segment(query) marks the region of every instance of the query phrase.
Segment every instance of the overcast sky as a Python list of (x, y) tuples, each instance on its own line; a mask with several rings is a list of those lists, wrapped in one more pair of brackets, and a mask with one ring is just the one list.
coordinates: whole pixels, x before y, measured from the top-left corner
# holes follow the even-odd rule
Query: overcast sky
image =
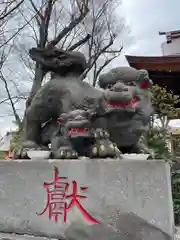
[[(131, 35), (133, 38), (132, 44), (126, 49), (126, 53), (132, 55), (161, 55), (161, 44), (164, 40), (164, 37), (158, 35), (158, 31), (163, 31), (180, 30), (180, 13), (179, 15), (180, 7), (180, 0), (123, 0), (123, 5), (122, 3), (121, 9), (118, 10), (121, 15), (121, 11), (125, 15), (126, 21), (129, 26), (131, 30)], [(1, 134), (3, 134), (8, 127), (12, 127), (11, 120), (10, 118), (8, 119), (0, 119), (1, 129)], [(117, 66), (121, 64), (127, 64), (126, 59), (122, 56), (119, 60), (113, 63), (113, 66)]]
[[(179, 12), (180, 8), (180, 0), (136, 0), (138, 1), (132, 0), (124, 0), (122, 5), (123, 9), (123, 12), (125, 12), (126, 20), (130, 27), (132, 36), (134, 36), (134, 41), (132, 45), (127, 49), (127, 54), (134, 55), (161, 55), (161, 43), (165, 40), (163, 36), (158, 36), (158, 31), (163, 31), (180, 30), (180, 16)], [(180, 127), (180, 120), (171, 121), (171, 125)], [(126, 62), (125, 57), (122, 61), (125, 63)]]
[(132, 34), (135, 38), (135, 42), (128, 51), (130, 54), (145, 55), (154, 55), (161, 54), (160, 44), (161, 44), (164, 38), (158, 35), (158, 31), (165, 31), (176, 30), (180, 29), (180, 16), (179, 12), (180, 6), (180, 0), (136, 0), (138, 1), (130, 0), (123, 0), (123, 9), (126, 14), (126, 19), (131, 29)]

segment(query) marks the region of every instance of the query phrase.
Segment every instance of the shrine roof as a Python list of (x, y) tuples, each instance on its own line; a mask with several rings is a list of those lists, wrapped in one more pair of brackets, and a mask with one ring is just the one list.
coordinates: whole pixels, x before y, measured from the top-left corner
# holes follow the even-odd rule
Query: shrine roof
[(180, 34), (180, 30), (176, 30), (172, 31), (167, 31), (165, 32), (159, 31), (159, 35), (163, 35), (172, 34), (170, 35)]
[(127, 55), (125, 56), (130, 66), (139, 69), (145, 69), (149, 71), (161, 71), (176, 72), (180, 72), (180, 56), (175, 55), (171, 56), (133, 56)]

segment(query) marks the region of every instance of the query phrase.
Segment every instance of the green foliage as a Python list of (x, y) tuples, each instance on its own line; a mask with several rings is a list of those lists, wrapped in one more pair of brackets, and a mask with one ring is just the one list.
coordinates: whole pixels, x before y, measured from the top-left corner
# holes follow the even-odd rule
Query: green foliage
[(0, 160), (3, 159), (4, 159), (5, 155), (5, 153), (1, 151), (0, 152)]
[[(180, 103), (180, 96), (176, 95), (171, 91), (170, 91), (165, 87), (164, 87), (157, 85), (153, 85), (152, 88), (152, 101), (157, 118), (161, 121), (162, 127), (160, 128), (154, 128), (153, 124), (151, 124), (151, 127), (148, 132), (147, 132), (145, 137), (147, 142), (147, 145), (155, 151), (156, 155), (160, 157), (168, 160), (171, 159), (171, 154), (168, 149), (166, 142), (167, 137), (167, 133), (166, 130), (168, 126), (169, 120), (173, 119), (180, 118), (180, 108), (177, 108), (177, 104)], [(180, 173), (175, 172), (177, 173), (172, 173), (172, 193), (174, 209), (175, 221), (176, 225), (180, 223)]]
[[(147, 146), (152, 149), (155, 153), (156, 154), (156, 158), (160, 159), (164, 159), (168, 161), (171, 161), (172, 157), (167, 146), (166, 141), (167, 135), (165, 130), (158, 128), (152, 128), (143, 136), (145, 137)], [(173, 204), (174, 210), (175, 222), (176, 224), (180, 224), (180, 173), (174, 172), (176, 173), (172, 173), (172, 190)]]
[(148, 147), (148, 148), (152, 149), (155, 153), (156, 158), (168, 160), (170, 160), (171, 156), (171, 155), (168, 148), (166, 140), (166, 134), (165, 130), (162, 129), (157, 127), (156, 128), (154, 127), (155, 128), (150, 128), (144, 135), (145, 140)]
[(20, 145), (20, 139), (21, 135), (19, 130), (13, 137), (11, 141), (10, 147), (10, 151), (17, 150), (18, 150), (18, 149)]
[(151, 90), (152, 92), (152, 101), (155, 112), (158, 116), (159, 119), (163, 121), (163, 117), (166, 117), (168, 121), (169, 120), (174, 119), (180, 117), (180, 108), (178, 108), (176, 107), (179, 102), (180, 104), (180, 97), (179, 95), (175, 95), (172, 91), (169, 90), (165, 87), (154, 84), (156, 85), (153, 85)]
[(175, 224), (180, 224), (180, 173), (176, 172), (174, 173), (172, 173), (172, 194), (173, 200), (174, 212), (175, 220)]

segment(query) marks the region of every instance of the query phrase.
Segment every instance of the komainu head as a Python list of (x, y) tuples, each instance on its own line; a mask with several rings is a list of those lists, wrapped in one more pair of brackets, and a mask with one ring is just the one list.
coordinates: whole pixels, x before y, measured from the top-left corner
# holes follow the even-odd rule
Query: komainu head
[(151, 98), (149, 88), (151, 87), (152, 83), (152, 82), (147, 71), (145, 70), (136, 70), (135, 68), (129, 67), (118, 67), (120, 68), (115, 68), (111, 70), (107, 73), (106, 74), (102, 74), (99, 78), (99, 86), (105, 90), (105, 98), (107, 102), (107, 107), (112, 108), (110, 109), (117, 108), (120, 110), (136, 110), (137, 107), (138, 109), (139, 104), (146, 100), (146, 103), (148, 100), (150, 105), (151, 103)]
[(44, 72), (52, 72), (57, 73), (63, 76), (71, 72), (75, 73), (82, 74), (87, 67), (87, 63), (85, 57), (82, 53), (73, 51), (66, 51), (56, 48), (52, 48), (48, 49), (44, 48), (45, 49), (37, 48), (33, 48), (29, 50), (30, 57), (35, 61), (41, 65)]
[[(119, 131), (120, 131), (121, 139), (124, 139), (124, 144), (134, 143), (134, 139), (138, 139), (142, 132), (146, 130), (150, 117), (153, 112), (151, 101), (151, 96), (150, 89), (152, 82), (147, 71), (145, 70), (138, 70), (134, 68), (128, 67), (120, 67), (110, 70), (107, 74), (102, 74), (99, 78), (99, 86), (104, 89), (104, 95), (106, 104), (106, 113), (110, 116), (116, 112), (116, 115), (119, 116), (116, 124), (111, 127), (115, 135)], [(115, 125), (119, 126), (117, 131), (117, 129)], [(125, 141), (126, 137), (127, 141)]]

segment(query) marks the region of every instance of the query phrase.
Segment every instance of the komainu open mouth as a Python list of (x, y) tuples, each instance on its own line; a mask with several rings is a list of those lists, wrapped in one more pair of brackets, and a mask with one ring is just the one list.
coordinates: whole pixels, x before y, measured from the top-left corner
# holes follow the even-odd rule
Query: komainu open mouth
[(121, 108), (127, 107), (131, 107), (137, 103), (138, 101), (138, 97), (135, 96), (131, 101), (125, 102), (113, 102), (115, 101), (111, 102), (109, 102), (111, 101), (107, 102), (107, 106), (112, 108), (116, 108), (119, 107), (117, 108), (123, 107)]
[(68, 133), (70, 137), (75, 136), (89, 136), (90, 134), (90, 132), (88, 128), (70, 128), (68, 132)]

